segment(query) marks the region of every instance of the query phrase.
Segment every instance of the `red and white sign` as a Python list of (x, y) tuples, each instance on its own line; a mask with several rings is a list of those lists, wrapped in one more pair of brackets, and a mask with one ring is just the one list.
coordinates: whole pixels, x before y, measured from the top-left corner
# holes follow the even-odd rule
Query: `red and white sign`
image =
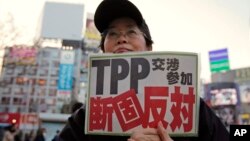
[(26, 113), (28, 114), (23, 114), (21, 115), (20, 124), (20, 129), (24, 129), (31, 130), (38, 129), (39, 125), (39, 118), (38, 114), (34, 113)]
[(21, 117), (20, 113), (0, 113), (0, 123), (5, 124), (18, 124), (19, 126), (20, 120), (20, 115)]
[(164, 127), (167, 129), (169, 134), (176, 136), (196, 136), (198, 131), (199, 98), (198, 94), (199, 90), (199, 60), (198, 54), (194, 53), (170, 52), (142, 52), (138, 53), (114, 54), (93, 54), (89, 56), (89, 80), (86, 113), (85, 130), (86, 134), (128, 135), (132, 133), (135, 129), (146, 128), (156, 128), (158, 123), (162, 122)]
[(0, 123), (3, 124), (18, 124), (16, 125), (20, 128), (18, 129), (22, 129), (33, 130), (38, 129), (39, 123), (39, 118), (38, 114), (34, 113), (26, 113), (28, 114), (24, 113), (0, 113)]

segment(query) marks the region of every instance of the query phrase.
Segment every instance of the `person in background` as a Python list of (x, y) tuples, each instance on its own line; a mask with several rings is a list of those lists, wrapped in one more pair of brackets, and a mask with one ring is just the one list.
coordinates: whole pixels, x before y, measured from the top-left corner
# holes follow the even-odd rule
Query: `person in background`
[(24, 137), (24, 141), (32, 141), (30, 137), (30, 134), (29, 133), (25, 133)]
[(28, 133), (25, 133), (25, 139), (23, 140), (28, 141), (34, 141), (34, 140), (36, 136), (35, 132), (36, 131), (32, 130)]
[(36, 137), (35, 137), (34, 141), (45, 141), (46, 129), (44, 128), (39, 128), (37, 131)]
[(77, 102), (73, 104), (71, 109), (71, 113), (73, 113), (83, 106), (84, 104), (80, 102)]
[(14, 136), (14, 140), (17, 141), (22, 141), (23, 131), (21, 130), (19, 130), (17, 134)]
[(57, 129), (56, 134), (52, 140), (53, 141), (59, 141), (59, 135), (60, 131), (58, 130)]
[[(148, 51), (152, 51), (152, 47), (153, 41), (151, 37), (149, 29), (140, 11), (134, 4), (127, 0), (103, 0), (99, 5), (96, 10), (94, 17), (94, 21), (97, 28), (102, 36), (100, 44), (101, 49), (105, 53), (120, 53), (129, 52)], [(219, 141), (229, 141), (229, 133), (219, 119), (214, 113), (205, 103), (202, 99), (200, 99), (199, 118), (199, 122), (198, 137), (170, 137), (165, 129), (160, 122), (156, 128), (150, 128), (137, 130), (132, 133), (130, 137), (125, 136), (121, 136), (89, 135), (85, 134), (85, 110), (83, 106), (78, 110), (72, 114), (63, 130), (60, 132), (59, 137), (61, 141), (69, 141), (73, 140), (78, 141), (84, 140), (85, 141), (150, 141)]]
[(0, 141), (4, 140), (3, 139), (4, 134), (4, 130), (3, 127), (0, 127)]
[(17, 125), (15, 124), (10, 124), (9, 126), (5, 127), (5, 129), (2, 141), (15, 141), (15, 137), (19, 132), (19, 130), (17, 130)]

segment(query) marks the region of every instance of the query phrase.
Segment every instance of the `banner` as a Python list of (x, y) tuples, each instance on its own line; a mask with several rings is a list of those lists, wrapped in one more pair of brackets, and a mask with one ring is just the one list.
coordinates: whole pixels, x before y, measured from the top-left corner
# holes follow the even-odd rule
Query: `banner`
[(111, 54), (93, 54), (89, 56), (89, 80), (86, 113), (85, 130), (86, 134), (128, 135), (136, 129), (145, 128), (156, 128), (158, 123), (162, 122), (164, 126), (172, 136), (196, 136), (198, 131), (199, 97), (199, 60), (198, 54), (193, 53), (171, 52), (141, 52), (139, 53)]
[(62, 50), (61, 53), (60, 65), (59, 70), (59, 80), (58, 87), (59, 93), (70, 94), (71, 90), (72, 90), (73, 82), (74, 64), (74, 58), (75, 52), (72, 50)]

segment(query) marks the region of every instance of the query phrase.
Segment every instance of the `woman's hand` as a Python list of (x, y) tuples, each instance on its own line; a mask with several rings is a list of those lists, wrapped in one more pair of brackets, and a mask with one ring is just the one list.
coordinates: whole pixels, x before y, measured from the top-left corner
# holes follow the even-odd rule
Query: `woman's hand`
[(135, 131), (128, 140), (129, 141), (173, 141), (168, 134), (166, 128), (165, 130), (161, 122), (159, 122), (157, 129), (151, 128), (142, 129), (138, 130)]

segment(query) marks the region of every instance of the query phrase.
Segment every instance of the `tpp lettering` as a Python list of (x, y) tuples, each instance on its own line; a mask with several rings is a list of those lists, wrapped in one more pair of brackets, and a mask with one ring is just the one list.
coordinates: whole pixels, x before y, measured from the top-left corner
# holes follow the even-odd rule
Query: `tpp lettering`
[(242, 136), (247, 133), (247, 130), (245, 129), (236, 129), (234, 133), (234, 136)]
[(137, 94), (138, 86), (138, 81), (143, 79), (147, 77), (149, 75), (150, 69), (150, 65), (147, 59), (143, 58), (132, 58), (130, 59), (130, 63), (125, 59), (118, 58), (116, 59), (94, 60), (92, 62), (92, 67), (96, 67), (97, 69), (96, 91), (96, 95), (102, 95), (105, 81), (104, 83), (104, 75), (108, 73), (106, 72), (105, 71), (105, 67), (109, 67), (111, 68), (110, 75), (110, 94), (117, 94), (118, 88), (118, 82), (123, 80), (128, 77), (129, 77), (130, 81), (130, 89), (134, 89)]

